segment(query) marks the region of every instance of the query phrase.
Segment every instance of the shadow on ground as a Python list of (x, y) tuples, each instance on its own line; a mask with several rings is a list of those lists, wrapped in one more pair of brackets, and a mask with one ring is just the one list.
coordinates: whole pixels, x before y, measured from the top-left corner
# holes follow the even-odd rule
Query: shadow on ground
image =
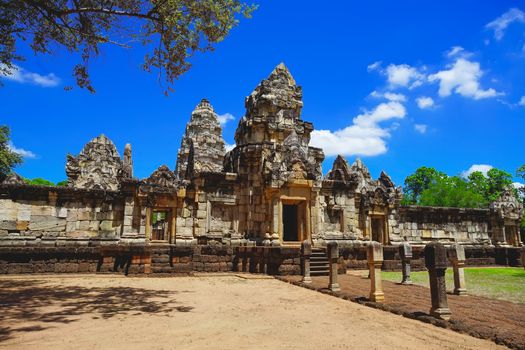
[(0, 342), (12, 338), (15, 333), (41, 331), (52, 327), (54, 323), (61, 323), (65, 324), (77, 321), (81, 315), (89, 314), (95, 319), (99, 318), (106, 319), (125, 314), (129, 315), (154, 314), (177, 312), (189, 312), (194, 308), (190, 306), (180, 305), (173, 296), (179, 293), (186, 293), (190, 291), (153, 290), (141, 288), (125, 287), (96, 287), (88, 288), (74, 285), (66, 286), (35, 279), (36, 280), (0, 280)]

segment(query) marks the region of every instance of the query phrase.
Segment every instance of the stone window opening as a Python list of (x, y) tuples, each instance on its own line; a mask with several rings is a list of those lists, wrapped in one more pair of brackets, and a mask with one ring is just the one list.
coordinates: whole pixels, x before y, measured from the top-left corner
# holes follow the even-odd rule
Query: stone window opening
[(169, 237), (170, 221), (170, 211), (163, 209), (153, 209), (151, 216), (151, 241), (168, 241)]

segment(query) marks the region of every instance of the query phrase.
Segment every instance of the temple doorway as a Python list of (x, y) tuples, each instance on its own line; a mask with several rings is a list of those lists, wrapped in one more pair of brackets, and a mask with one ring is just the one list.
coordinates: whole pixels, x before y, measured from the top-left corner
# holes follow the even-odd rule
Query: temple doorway
[(283, 241), (299, 241), (298, 222), (298, 205), (288, 205), (284, 204), (283, 207)]
[(385, 239), (384, 230), (385, 224), (383, 216), (378, 216), (376, 217), (372, 217), (371, 220), (371, 224), (372, 240), (384, 244), (384, 237)]

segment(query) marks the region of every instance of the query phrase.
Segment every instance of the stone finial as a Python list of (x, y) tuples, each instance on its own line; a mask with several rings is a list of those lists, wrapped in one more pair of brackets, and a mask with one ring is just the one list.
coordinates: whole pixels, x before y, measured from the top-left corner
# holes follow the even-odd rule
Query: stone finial
[(329, 242), (327, 245), (327, 250), (330, 267), (329, 282), (329, 286), (328, 286), (330, 290), (335, 292), (340, 291), (340, 286), (338, 282), (338, 260), (339, 256), (338, 243), (336, 242)]
[(133, 170), (132, 151), (131, 144), (127, 143), (125, 146), (124, 153), (122, 169), (120, 174), (121, 179), (131, 179), (133, 176)]
[(451, 263), (453, 267), (454, 277), (454, 293), (458, 295), (467, 295), (466, 283), (465, 279), (464, 270), (465, 263), (466, 261), (465, 250), (463, 246), (457, 243), (452, 245), (448, 251), (448, 256)]
[(430, 314), (435, 317), (446, 320), (450, 320), (451, 312), (448, 307), (448, 303), (446, 290), (445, 273), (447, 266), (447, 257), (446, 250), (443, 244), (437, 242), (433, 242), (426, 245), (424, 250), (425, 256), (425, 264), (429, 273), (429, 279), (431, 294), (431, 300), (432, 306), (430, 310)]
[(123, 162), (113, 142), (103, 134), (87, 143), (77, 157), (71, 155), (67, 155), (66, 173), (68, 177), (68, 186), (89, 189), (99, 189), (116, 191), (119, 187), (119, 174), (122, 172)]
[(181, 142), (181, 146), (178, 153), (176, 169), (177, 176), (181, 179), (189, 180), (203, 172), (222, 172), (223, 168), (224, 157), (226, 153), (224, 140), (222, 136), (222, 129), (219, 122), (218, 117), (210, 103), (207, 99), (202, 99), (192, 113), (191, 118), (186, 127), (185, 134)]
[(413, 256), (412, 251), (412, 247), (406, 242), (404, 242), (399, 245), (399, 254), (401, 259), (402, 265), (402, 280), (401, 284), (409, 285), (412, 284), (411, 277), (410, 278), (411, 270), (411, 260)]
[(367, 260), (369, 268), (369, 272), (371, 283), (371, 289), (369, 297), (371, 301), (380, 303), (384, 302), (385, 298), (382, 286), (381, 270), (383, 261), (383, 249), (382, 245), (378, 242), (373, 241), (368, 244), (367, 249)]
[(520, 250), (520, 252), (521, 262), (524, 268), (525, 268), (525, 246), (522, 246)]
[(310, 274), (310, 259), (312, 252), (312, 246), (310, 240), (306, 240), (302, 242), (301, 247), (301, 253), (303, 272), (303, 277), (302, 282), (305, 283), (310, 283), (312, 282)]

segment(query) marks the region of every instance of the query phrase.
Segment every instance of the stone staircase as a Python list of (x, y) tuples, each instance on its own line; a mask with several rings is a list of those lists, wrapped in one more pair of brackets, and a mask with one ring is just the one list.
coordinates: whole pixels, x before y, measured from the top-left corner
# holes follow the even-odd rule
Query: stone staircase
[(329, 263), (326, 251), (326, 249), (322, 248), (312, 248), (312, 253), (310, 263), (310, 270), (311, 276), (329, 276)]

